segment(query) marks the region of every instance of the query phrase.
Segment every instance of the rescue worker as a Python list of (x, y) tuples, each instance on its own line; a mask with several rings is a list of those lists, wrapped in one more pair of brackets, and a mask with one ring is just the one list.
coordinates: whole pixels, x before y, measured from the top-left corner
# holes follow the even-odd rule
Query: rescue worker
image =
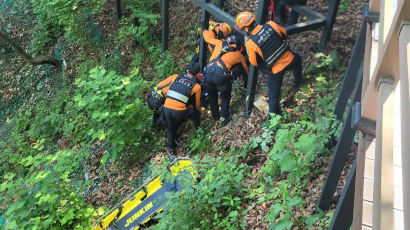
[[(224, 41), (219, 40), (216, 44), (215, 49), (211, 57), (211, 60), (206, 67), (204, 73), (204, 79), (206, 88), (209, 94), (209, 102), (213, 118), (216, 120), (221, 120), (224, 127), (232, 118), (229, 108), (230, 104), (232, 88), (232, 70), (235, 65), (240, 64), (244, 70), (248, 73), (248, 66), (244, 57), (242, 54), (243, 48), (240, 41), (236, 35), (232, 35)], [(218, 92), (221, 97), (221, 112), (219, 112), (218, 97)]]
[[(209, 31), (209, 34), (204, 35), (204, 39), (208, 44), (208, 49), (210, 53), (213, 53), (215, 45), (212, 39), (216, 39), (221, 40), (226, 39), (226, 37), (230, 35), (233, 31), (230, 25), (225, 23), (220, 23), (210, 20), (209, 22), (209, 26), (207, 31)], [(199, 64), (199, 52), (200, 40), (201, 28), (198, 28), (197, 32), (197, 37), (195, 42), (196, 44), (195, 54), (192, 58), (191, 61), (198, 62)]]
[(201, 89), (195, 76), (199, 73), (200, 67), (198, 63), (190, 62), (185, 73), (179, 74), (171, 84), (168, 90), (164, 106), (164, 110), (167, 126), (167, 137), (168, 149), (170, 154), (175, 154), (176, 146), (175, 140), (177, 135), (178, 128), (188, 119), (192, 119), (194, 122), (195, 128), (199, 127), (200, 123), (200, 103)]
[(257, 25), (255, 21), (255, 14), (248, 12), (241, 12), (235, 18), (237, 26), (245, 32), (250, 35), (248, 40), (245, 45), (248, 53), (250, 63), (255, 66), (258, 66), (263, 72), (267, 73), (267, 81), (269, 100), (269, 112), (279, 114), (280, 112), (279, 104), (280, 96), (280, 92), (284, 75), (286, 71), (293, 70), (294, 80), (294, 91), (298, 90), (302, 80), (302, 62), (299, 54), (291, 51), (286, 41), (287, 35), (286, 30), (273, 21), (270, 21), (262, 25)]
[[(285, 5), (291, 6), (298, 5), (306, 5), (307, 1), (308, 0), (275, 0), (277, 1), (276, 6), (275, 13), (276, 11), (276, 20), (279, 24), (284, 21), (285, 21), (286, 13), (286, 9)], [(291, 10), (289, 14), (290, 14), (288, 19), (286, 25), (292, 25), (297, 23), (297, 20), (300, 14), (293, 10)]]
[(153, 116), (153, 125), (154, 127), (165, 128), (166, 126), (165, 116), (163, 112), (163, 105), (164, 105), (167, 93), (171, 84), (176, 78), (179, 74), (175, 74), (170, 76), (164, 80), (160, 82), (154, 87), (150, 89), (150, 91), (147, 96), (147, 102), (150, 109), (154, 111)]
[[(208, 47), (211, 54), (213, 54), (216, 46), (218, 45), (225, 39), (230, 35), (231, 35), (233, 31), (231, 26), (229, 24), (225, 23), (220, 23), (219, 25), (211, 26), (210, 26), (208, 30), (203, 31), (203, 35), (204, 41), (208, 43)], [(211, 57), (210, 60), (212, 60)]]
[[(232, 33), (232, 28), (229, 24), (225, 23), (221, 23), (210, 20), (209, 22), (209, 26), (207, 31), (209, 31), (204, 34), (204, 39), (208, 44), (208, 48), (211, 54), (212, 53), (213, 53), (215, 46), (215, 44), (219, 41), (224, 40), (228, 35)], [(196, 48), (195, 53), (191, 60), (191, 62), (195, 62), (199, 63), (199, 54), (200, 38), (201, 28), (198, 28), (198, 35), (196, 41)], [(202, 92), (201, 99), (202, 99), (201, 104), (203, 107), (207, 107), (208, 103), (208, 93), (206, 89), (205, 88), (204, 84), (200, 83)]]
[[(243, 44), (243, 38), (242, 40), (240, 36), (234, 34), (232, 28), (229, 24), (225, 23), (221, 23), (220, 27), (216, 27), (214, 28), (218, 28), (217, 32), (214, 30), (205, 30), (203, 33), (204, 41), (208, 43), (208, 47), (210, 43), (214, 49), (217, 45), (218, 47), (216, 52), (211, 51), (211, 55), (209, 59), (209, 61), (211, 61), (217, 57), (220, 53), (220, 48), (222, 48), (222, 44), (223, 42), (228, 36), (235, 35), (235, 39), (239, 42), (237, 43)], [(240, 65), (234, 65), (232, 70), (231, 70), (233, 74), (232, 77), (234, 79), (239, 79), (242, 75), (242, 79), (244, 83), (245, 88), (246, 87), (247, 79), (247, 70)], [(247, 65), (249, 64), (246, 54), (247, 53), (243, 51), (242, 53), (246, 61)]]

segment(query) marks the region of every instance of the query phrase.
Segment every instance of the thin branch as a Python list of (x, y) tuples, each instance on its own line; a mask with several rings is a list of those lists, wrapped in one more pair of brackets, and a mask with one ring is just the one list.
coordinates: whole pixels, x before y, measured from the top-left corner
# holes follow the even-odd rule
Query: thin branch
[(11, 38), (1, 31), (0, 32), (0, 40), (2, 40), (12, 46), (19, 54), (21, 56), (27, 61), (31, 64), (34, 65), (50, 64), (58, 68), (61, 64), (61, 60), (58, 59), (53, 57), (40, 56), (38, 57), (33, 57), (27, 53), (24, 49), (12, 40)]

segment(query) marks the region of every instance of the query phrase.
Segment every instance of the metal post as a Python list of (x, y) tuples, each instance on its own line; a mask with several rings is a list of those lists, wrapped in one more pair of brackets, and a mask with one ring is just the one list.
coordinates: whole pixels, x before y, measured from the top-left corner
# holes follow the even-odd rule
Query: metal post
[[(204, 41), (203, 34), (201, 31), (200, 38), (200, 44), (199, 59), (199, 63), (201, 68), (201, 72), (202, 72), (206, 65), (207, 61), (207, 43)], [(202, 31), (206, 30), (208, 28), (209, 24), (209, 17), (210, 17), (209, 13), (206, 9), (202, 8), (201, 19), (201, 25)], [(204, 3), (206, 3), (210, 1), (211, 0), (203, 0)]]
[(120, 20), (121, 20), (122, 16), (122, 9), (121, 0), (116, 0), (117, 15), (117, 19)]
[(224, 0), (218, 0), (218, 7), (223, 10), (224, 6)]
[(337, 14), (338, 8), (341, 0), (330, 0), (329, 5), (328, 12), (326, 18), (326, 22), (327, 22), (325, 26), (322, 34), (320, 43), (318, 44), (317, 51), (322, 52), (324, 49), (326, 44), (330, 39), (333, 28)]
[(357, 165), (357, 156), (356, 156), (345, 185), (343, 189), (339, 200), (337, 204), (336, 209), (333, 216), (332, 221), (329, 227), (329, 230), (347, 230), (351, 226), (353, 219), (354, 198), (355, 186), (356, 171)]
[(368, 7), (365, 6), (363, 12), (363, 20), (360, 31), (353, 48), (351, 57), (349, 61), (348, 68), (345, 74), (343, 83), (342, 88), (340, 92), (333, 112), (336, 116), (337, 119), (341, 119), (345, 110), (346, 105), (350, 95), (353, 89), (354, 84), (356, 75), (358, 71), (364, 56), (366, 35), (367, 31), (367, 23)]
[(164, 52), (168, 50), (169, 40), (169, 0), (162, 0), (162, 51)]
[(337, 119), (341, 119), (343, 115), (350, 95), (351, 95), (354, 85), (356, 81), (357, 74), (361, 65), (364, 56), (365, 40), (367, 28), (367, 23), (363, 23), (358, 37), (355, 44), (351, 58), (350, 57), (348, 68), (345, 74), (343, 84), (340, 92), (333, 112), (336, 116)]
[[(244, 114), (248, 115), (253, 107), (257, 82), (258, 72), (257, 68), (254, 67), (256, 66), (251, 65), (249, 70), (247, 87), (246, 96), (245, 106), (244, 110)], [(256, 19), (256, 23), (258, 24), (262, 24), (263, 20), (267, 17), (267, 12), (268, 14), (267, 8), (268, 0), (260, 0), (258, 4), (258, 9)]]
[[(362, 78), (361, 76), (354, 90), (354, 96), (343, 124), (343, 128), (338, 142), (333, 155), (331, 164), (329, 168), (326, 180), (321, 196), (318, 203), (318, 207), (323, 210), (328, 210), (333, 200), (333, 196), (335, 191), (342, 171), (344, 166), (351, 146), (353, 141), (356, 130), (352, 129), (351, 124), (352, 114), (352, 110), (354, 102), (360, 101), (361, 97), (362, 85)], [(363, 68), (361, 68), (360, 72), (363, 73)]]

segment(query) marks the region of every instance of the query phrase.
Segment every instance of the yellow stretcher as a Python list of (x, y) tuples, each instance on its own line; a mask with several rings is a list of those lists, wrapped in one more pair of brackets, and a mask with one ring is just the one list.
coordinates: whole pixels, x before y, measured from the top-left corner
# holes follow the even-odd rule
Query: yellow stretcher
[(159, 176), (142, 186), (132, 194), (125, 199), (118, 205), (111, 210), (109, 214), (105, 216), (102, 220), (99, 220), (93, 228), (93, 230), (102, 230), (108, 227), (120, 229), (139, 229), (141, 225), (147, 223), (152, 217), (152, 216), (161, 211), (163, 206), (168, 200), (164, 193), (169, 192), (174, 192), (182, 190), (181, 189), (178, 178), (184, 173), (190, 173), (194, 178), (194, 169), (191, 161), (187, 158), (178, 158), (170, 164), (169, 170), (172, 174), (176, 178), (174, 182), (169, 183), (162, 180)]

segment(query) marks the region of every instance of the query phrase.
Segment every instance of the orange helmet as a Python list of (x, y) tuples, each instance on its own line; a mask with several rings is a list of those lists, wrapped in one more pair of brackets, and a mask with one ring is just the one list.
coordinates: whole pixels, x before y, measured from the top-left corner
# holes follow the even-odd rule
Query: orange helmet
[(247, 11), (243, 12), (242, 12), (237, 15), (235, 20), (238, 27), (238, 28), (242, 28), (245, 27), (250, 26), (255, 19), (256, 15), (250, 12), (245, 12)]
[(229, 24), (225, 23), (221, 23), (219, 27), (219, 33), (223, 33), (222, 34), (223, 37), (227, 37), (228, 35), (232, 33), (232, 31), (233, 31), (231, 26)]

